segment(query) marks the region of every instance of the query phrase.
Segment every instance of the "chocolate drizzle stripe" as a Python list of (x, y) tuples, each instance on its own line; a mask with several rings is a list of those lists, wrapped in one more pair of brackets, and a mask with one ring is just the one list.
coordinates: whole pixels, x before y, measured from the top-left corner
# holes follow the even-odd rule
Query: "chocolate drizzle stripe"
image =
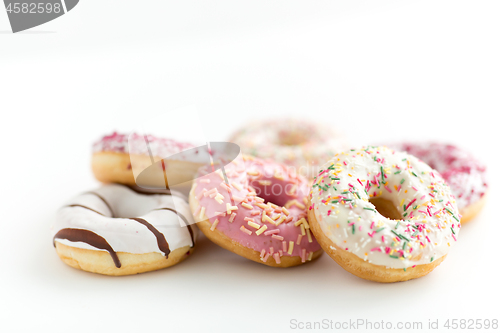
[(190, 234), (191, 240), (192, 243), (190, 247), (193, 248), (195, 244), (194, 235), (192, 228), (192, 226), (188, 224), (187, 223), (187, 227)]
[(93, 192), (88, 192), (85, 194), (91, 194), (96, 196), (100, 199), (102, 200), (109, 210), (111, 214), (111, 217), (115, 217), (113, 210), (111, 207), (111, 206), (102, 196), (97, 193)]
[(137, 186), (123, 185), (125, 187), (131, 190), (136, 193), (144, 195), (173, 195), (171, 191), (168, 189), (144, 189)]
[(88, 210), (92, 211), (100, 215), (104, 216), (105, 215), (93, 209), (86, 206), (81, 205), (77, 204), (71, 204), (73, 205), (68, 205), (64, 207), (79, 207), (84, 208)]
[(155, 228), (155, 227), (145, 220), (141, 218), (130, 218), (128, 219), (134, 220), (142, 224), (148, 228), (155, 236), (157, 239), (157, 243), (160, 250), (165, 253), (165, 256), (167, 259), (170, 252), (169, 246), (166, 240), (164, 235)]
[(164, 177), (164, 182), (168, 187), (168, 182), (166, 172), (165, 160), (163, 158), (161, 161), (163, 177)]
[(194, 235), (192, 228), (187, 219), (180, 213), (174, 209), (164, 207), (166, 208), (162, 208), (154, 209), (155, 210), (167, 210), (173, 212), (179, 216), (183, 220), (187, 227), (190, 234), (192, 244), (191, 247), (194, 247), (195, 244)]
[(99, 249), (106, 250), (111, 256), (113, 260), (116, 267), (119, 268), (121, 267), (121, 263), (115, 251), (104, 238), (91, 231), (82, 229), (64, 228), (66, 229), (62, 229), (54, 236), (53, 241), (55, 247), (55, 239), (66, 239), (70, 241), (76, 242), (80, 241), (88, 244), (94, 247)]
[(121, 184), (119, 184), (125, 187), (138, 194), (145, 195), (168, 195), (177, 197), (182, 199), (187, 202), (187, 199), (183, 194), (175, 192), (173, 192), (169, 189), (147, 189), (141, 188), (137, 186), (133, 186)]

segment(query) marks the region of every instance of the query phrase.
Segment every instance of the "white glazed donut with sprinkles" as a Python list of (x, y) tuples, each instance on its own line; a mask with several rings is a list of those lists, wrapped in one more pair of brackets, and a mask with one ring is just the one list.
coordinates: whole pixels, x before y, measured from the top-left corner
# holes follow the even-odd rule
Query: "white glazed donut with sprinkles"
[(456, 201), (440, 174), (415, 157), (406, 153), (399, 153), (385, 147), (363, 147), (338, 154), (326, 164), (315, 180), (310, 195), (309, 220), (314, 234), (325, 251), (346, 270), (365, 279), (381, 282), (405, 281), (425, 275), (434, 269), (446, 256), (452, 244), (456, 241), (461, 226)]

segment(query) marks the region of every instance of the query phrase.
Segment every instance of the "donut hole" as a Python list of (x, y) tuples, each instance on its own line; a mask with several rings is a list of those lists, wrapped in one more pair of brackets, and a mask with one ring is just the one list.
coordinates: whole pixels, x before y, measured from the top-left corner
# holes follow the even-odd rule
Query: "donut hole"
[(275, 183), (276, 186), (252, 186), (260, 198), (264, 199), (264, 204), (272, 203), (279, 206), (284, 206), (290, 199), (289, 195), (285, 195), (284, 188)]
[(304, 144), (308, 141), (308, 136), (304, 133), (297, 131), (296, 132), (292, 131), (293, 132), (281, 132), (279, 135), (279, 144), (285, 146), (295, 146)]
[(380, 198), (372, 198), (368, 201), (373, 204), (378, 212), (385, 217), (394, 220), (403, 220), (403, 217), (396, 207), (392, 201), (386, 199)]

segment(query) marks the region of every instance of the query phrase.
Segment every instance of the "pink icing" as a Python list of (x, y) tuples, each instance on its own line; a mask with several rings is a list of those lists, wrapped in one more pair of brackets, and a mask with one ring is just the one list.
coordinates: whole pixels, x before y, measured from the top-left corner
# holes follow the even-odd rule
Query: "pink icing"
[(194, 147), (193, 145), (189, 143), (179, 142), (171, 139), (155, 137), (155, 136), (149, 134), (145, 136), (137, 133), (127, 134), (114, 132), (110, 135), (106, 135), (98, 141), (93, 144), (93, 152), (108, 152), (127, 153), (141, 155), (148, 155), (149, 153), (147, 142), (149, 143), (149, 148), (154, 156), (166, 157)]
[(448, 184), (457, 200), (458, 208), (462, 209), (473, 203), (478, 202), (488, 189), (488, 183), (486, 177), (486, 166), (469, 153), (453, 145), (437, 143), (419, 143), (421, 144), (401, 143), (403, 144), (389, 145), (393, 149), (409, 152), (408, 153), (415, 156), (439, 172)]
[[(195, 214), (205, 207), (205, 212), (213, 226), (215, 221), (219, 220), (215, 228), (238, 243), (261, 253), (261, 260), (266, 261), (272, 256), (278, 263), (280, 256), (301, 256), (303, 263), (312, 252), (320, 250), (319, 245), (308, 228), (308, 223), (303, 224), (305, 232), (303, 236), (301, 225), (294, 224), (301, 219), (307, 219), (304, 199), (309, 191), (306, 179), (277, 163), (252, 158), (245, 161), (241, 159), (226, 166), (225, 171), (229, 186), (229, 192), (221, 171), (206, 174), (206, 170), (201, 170), (200, 177), (196, 180), (195, 195), (198, 199), (200, 206)], [(276, 221), (272, 223), (262, 217), (264, 212)], [(227, 203), (238, 208), (227, 213)], [(294, 243), (292, 253), (288, 254), (290, 242)], [(258, 236), (257, 231), (264, 226), (264, 230)], [(267, 205), (264, 208), (257, 206), (261, 200), (261, 205)], [(218, 199), (222, 202), (217, 202), (217, 194), (221, 194)], [(280, 224), (276, 223), (283, 220)]]

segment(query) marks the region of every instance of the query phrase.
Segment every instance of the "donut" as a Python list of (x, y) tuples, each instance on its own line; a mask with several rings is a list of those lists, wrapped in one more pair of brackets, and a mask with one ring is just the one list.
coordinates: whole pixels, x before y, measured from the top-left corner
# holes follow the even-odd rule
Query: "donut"
[(478, 214), (485, 204), (488, 190), (488, 183), (486, 173), (486, 166), (478, 160), (470, 153), (453, 145), (434, 142), (428, 142), (426, 143), (405, 143), (388, 145), (393, 149), (398, 150), (405, 151), (415, 156), (439, 172), (448, 184), (456, 198), (459, 211), (462, 216), (461, 223), (463, 224), (471, 220)]
[(174, 265), (188, 257), (194, 249), (197, 230), (188, 207), (187, 198), (181, 194), (173, 191), (151, 192), (116, 184), (109, 184), (92, 191), (84, 193), (72, 199), (58, 211), (52, 230), (55, 249), (62, 261), (75, 268), (90, 272), (108, 275), (127, 275), (156, 270)]
[(345, 140), (338, 132), (328, 126), (316, 123), (303, 119), (291, 119), (281, 119), (257, 121), (249, 124), (236, 131), (231, 137), (229, 141), (233, 142), (239, 145), (243, 153), (258, 157), (264, 159), (270, 159), (274, 161), (294, 168), (302, 175), (311, 179), (317, 174), (320, 164), (332, 157), (334, 153), (347, 148)]
[(456, 201), (449, 187), (439, 173), (415, 157), (403, 152), (396, 152), (388, 148), (368, 146), (340, 153), (326, 163), (314, 181), (309, 197), (308, 213), (311, 229), (324, 250), (342, 267), (352, 274), (365, 279), (380, 282), (393, 282), (410, 280), (428, 274), (444, 260), (450, 248), (456, 241), (461, 226)]
[(202, 168), (191, 189), (189, 201), (192, 212), (198, 227), (210, 240), (222, 247), (248, 259), (273, 267), (288, 267), (302, 264), (315, 259), (323, 252), (310, 230), (305, 207), (308, 191), (307, 179), (280, 164), (266, 161), (249, 156), (241, 156), (222, 168), (213, 172), (210, 167)]
[[(178, 153), (195, 148), (192, 144), (165, 138), (161, 138), (151, 135), (141, 135), (136, 133), (126, 134), (114, 132), (110, 135), (106, 135), (93, 144), (92, 169), (96, 178), (103, 183), (118, 183), (133, 186), (138, 185), (142, 187), (165, 188), (170, 187), (167, 178), (171, 180), (184, 179), (192, 179), (200, 167), (205, 164), (204, 156), (188, 160), (184, 158), (176, 158)], [(150, 172), (143, 178), (141, 184), (136, 184), (136, 179), (140, 173), (156, 163), (158, 172)], [(188, 193), (192, 183), (188, 180), (185, 185)], [(177, 190), (183, 190), (180, 186)]]

